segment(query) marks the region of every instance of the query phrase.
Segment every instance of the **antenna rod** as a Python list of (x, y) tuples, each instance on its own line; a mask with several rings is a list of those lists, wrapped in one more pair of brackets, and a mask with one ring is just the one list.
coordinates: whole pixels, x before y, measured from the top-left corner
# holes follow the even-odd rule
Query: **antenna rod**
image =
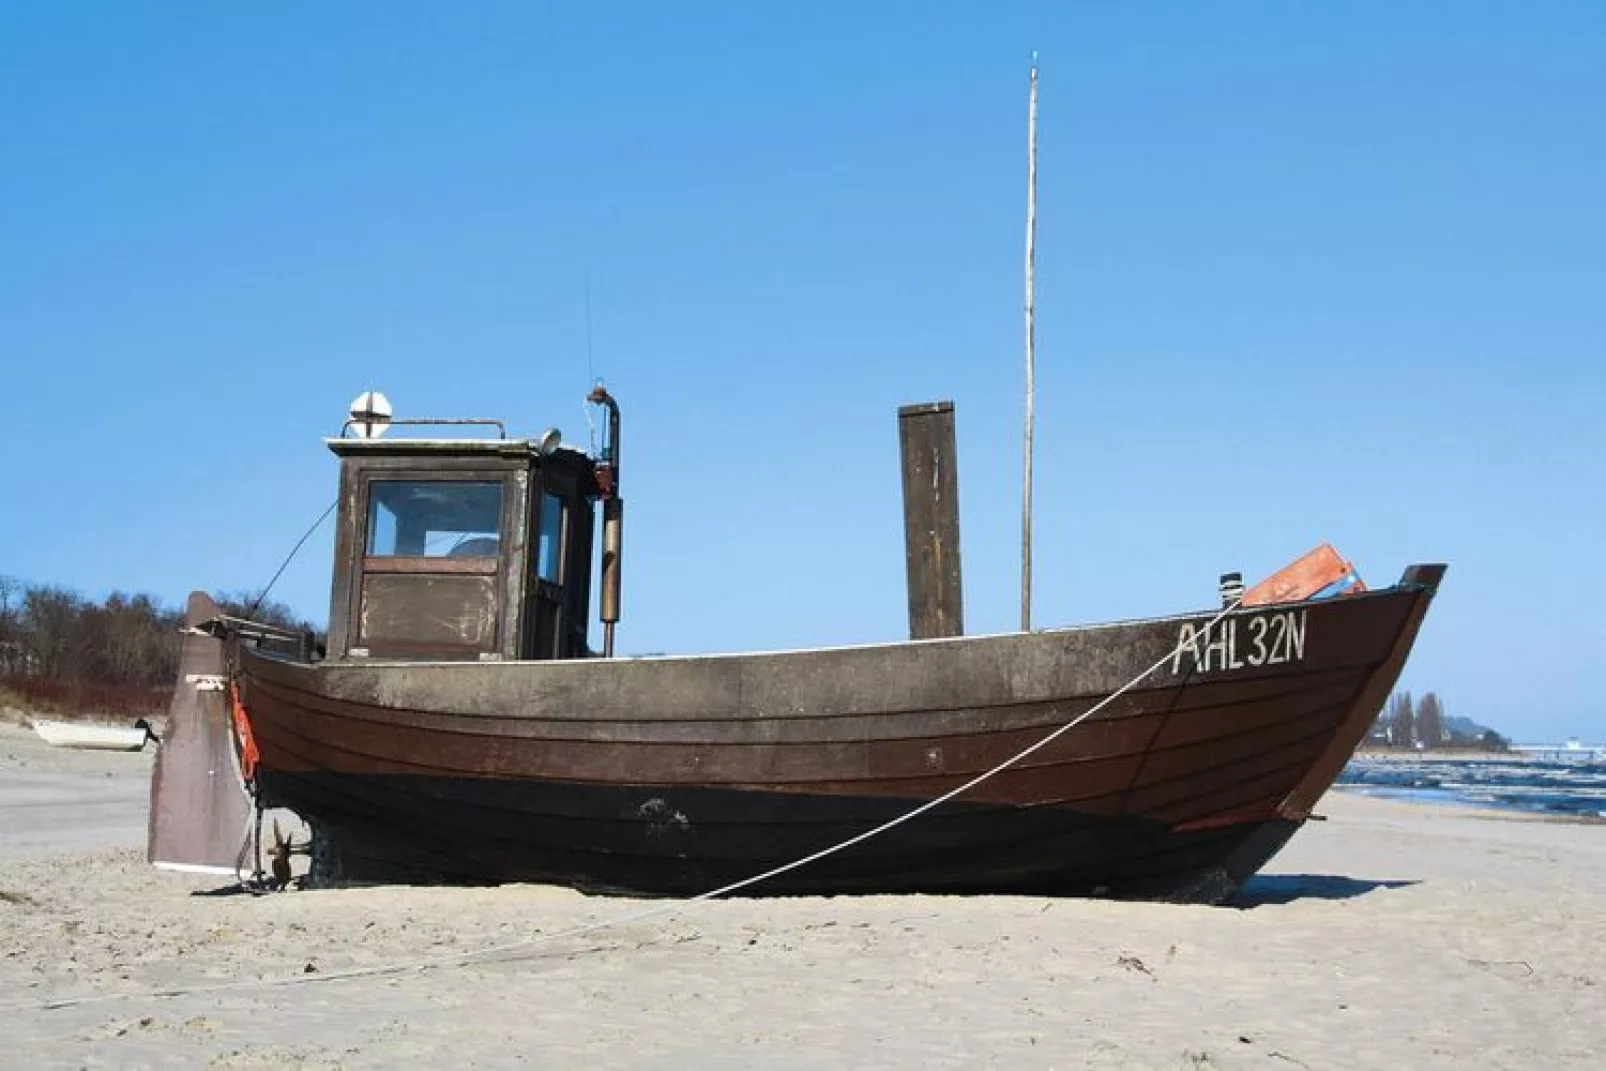
[(593, 351), (592, 301), (590, 273), (588, 268), (584, 276), (585, 334), (586, 352), (588, 367), (588, 378), (593, 384), (597, 383), (594, 370)]
[(1037, 53), (1032, 53), (1028, 117), (1028, 189), (1025, 257), (1025, 410), (1024, 423), (1021, 606), (1021, 631), (1026, 632), (1031, 630), (1033, 481), (1033, 455), (1035, 376), (1034, 270), (1035, 250), (1037, 174), (1037, 92), (1038, 78)]

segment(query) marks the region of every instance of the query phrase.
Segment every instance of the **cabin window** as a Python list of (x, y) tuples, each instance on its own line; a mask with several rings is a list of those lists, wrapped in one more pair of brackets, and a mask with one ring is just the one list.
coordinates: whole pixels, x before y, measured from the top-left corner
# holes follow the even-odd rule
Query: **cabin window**
[(381, 557), (495, 558), (498, 554), (502, 509), (502, 481), (410, 481), (374, 480), (370, 486), (367, 555)]
[(551, 583), (559, 583), (561, 575), (565, 506), (562, 499), (550, 492), (543, 492), (541, 500), (536, 571), (538, 578)]

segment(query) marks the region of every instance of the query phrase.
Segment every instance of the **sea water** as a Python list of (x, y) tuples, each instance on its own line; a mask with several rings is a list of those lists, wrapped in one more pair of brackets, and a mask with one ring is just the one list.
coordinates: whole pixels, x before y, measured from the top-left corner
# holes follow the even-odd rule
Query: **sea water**
[(1513, 756), (1482, 759), (1427, 759), (1357, 756), (1345, 768), (1337, 782), (1340, 787), (1363, 794), (1420, 802), (1474, 806), (1563, 816), (1606, 817), (1606, 762), (1550, 761)]

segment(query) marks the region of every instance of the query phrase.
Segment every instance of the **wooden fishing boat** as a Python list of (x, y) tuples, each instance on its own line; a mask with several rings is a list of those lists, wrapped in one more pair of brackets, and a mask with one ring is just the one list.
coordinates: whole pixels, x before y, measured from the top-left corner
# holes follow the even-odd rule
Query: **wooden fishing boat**
[[(242, 768), (260, 805), (292, 808), (315, 828), (315, 876), (324, 881), (556, 882), (590, 890), (689, 896), (727, 885), (856, 836), (997, 767), (1069, 722), (1078, 723), (1044, 747), (911, 822), (748, 889), (751, 893), (1026, 892), (1217, 901), (1229, 895), (1300, 827), (1361, 741), (1401, 670), (1445, 567), (1413, 565), (1394, 586), (1369, 591), (1326, 549), (1220, 607), (1171, 617), (989, 636), (943, 636), (870, 646), (692, 657), (604, 658), (587, 644), (595, 504), (603, 505), (601, 612), (610, 656), (619, 600), (618, 407), (598, 389), (611, 414), (606, 448), (595, 458), (544, 440), (343, 437), (329, 442), (343, 465), (330, 628), (325, 656), (192, 602), (190, 643), (214, 645), (215, 673), (191, 673), (233, 725)], [(153, 813), (153, 859), (185, 839), (186, 816)], [(910, 543), (910, 575), (940, 555)]]

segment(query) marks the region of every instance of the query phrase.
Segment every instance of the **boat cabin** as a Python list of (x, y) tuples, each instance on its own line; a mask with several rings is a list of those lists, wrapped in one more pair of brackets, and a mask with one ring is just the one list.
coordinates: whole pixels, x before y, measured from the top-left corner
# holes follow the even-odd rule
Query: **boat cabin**
[(342, 463), (328, 643), (329, 659), (503, 660), (580, 658), (591, 654), (587, 639), (595, 501), (603, 497), (597, 461), (560, 443), (555, 430), (539, 439), (378, 437), (371, 423), (366, 434), (327, 441)]

